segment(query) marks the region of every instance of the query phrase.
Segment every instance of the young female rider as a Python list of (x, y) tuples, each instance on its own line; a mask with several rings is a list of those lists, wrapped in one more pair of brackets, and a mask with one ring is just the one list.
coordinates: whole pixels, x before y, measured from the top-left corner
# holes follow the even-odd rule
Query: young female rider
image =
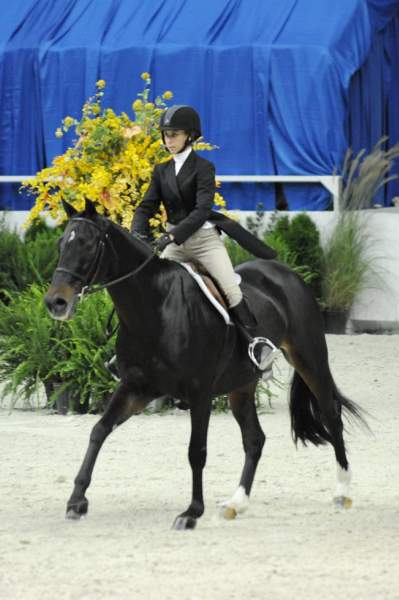
[(162, 202), (166, 210), (168, 222), (167, 232), (155, 241), (155, 248), (162, 252), (161, 257), (181, 262), (195, 260), (201, 263), (222, 289), (228, 302), (230, 314), (251, 345), (250, 357), (261, 371), (269, 367), (274, 357), (275, 347), (267, 338), (253, 338), (256, 327), (256, 319), (252, 314), (237, 282), (231, 261), (217, 229), (221, 229), (255, 254), (264, 258), (273, 258), (275, 253), (237, 223), (219, 213), (213, 211), (215, 188), (215, 169), (212, 163), (196, 154), (192, 148), (192, 143), (202, 135), (199, 115), (191, 106), (177, 105), (165, 110), (160, 119), (160, 127), (164, 144), (174, 160), (155, 165), (150, 185), (141, 203), (137, 209), (132, 224), (132, 233), (149, 238), (149, 220), (157, 213)]

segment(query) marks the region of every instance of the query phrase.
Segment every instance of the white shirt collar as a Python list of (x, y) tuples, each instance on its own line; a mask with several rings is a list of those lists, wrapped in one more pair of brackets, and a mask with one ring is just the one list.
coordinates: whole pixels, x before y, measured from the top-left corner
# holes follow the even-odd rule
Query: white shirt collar
[(190, 144), (183, 152), (173, 155), (173, 159), (175, 162), (175, 170), (177, 176), (178, 172), (181, 168), (188, 157), (192, 151), (192, 148)]

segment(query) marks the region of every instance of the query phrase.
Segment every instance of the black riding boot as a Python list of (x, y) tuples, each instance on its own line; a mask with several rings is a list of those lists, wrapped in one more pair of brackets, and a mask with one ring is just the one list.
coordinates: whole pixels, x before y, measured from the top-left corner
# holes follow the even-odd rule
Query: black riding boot
[(244, 297), (237, 306), (230, 307), (229, 312), (232, 317), (234, 322), (238, 327), (248, 345), (248, 353), (250, 358), (259, 370), (264, 371), (270, 368), (274, 358), (278, 349), (274, 345), (268, 338), (256, 336), (257, 322), (248, 305)]

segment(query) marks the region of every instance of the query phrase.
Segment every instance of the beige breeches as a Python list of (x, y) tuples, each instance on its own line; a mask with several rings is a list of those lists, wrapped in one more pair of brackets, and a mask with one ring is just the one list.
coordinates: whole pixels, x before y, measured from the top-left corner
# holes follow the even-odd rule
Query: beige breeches
[(162, 257), (181, 262), (186, 262), (193, 260), (200, 262), (210, 274), (218, 283), (225, 294), (229, 307), (234, 307), (242, 300), (242, 292), (236, 280), (236, 276), (229, 256), (220, 236), (215, 228), (200, 229), (191, 236), (181, 245), (177, 245), (173, 243), (168, 245), (162, 254)]

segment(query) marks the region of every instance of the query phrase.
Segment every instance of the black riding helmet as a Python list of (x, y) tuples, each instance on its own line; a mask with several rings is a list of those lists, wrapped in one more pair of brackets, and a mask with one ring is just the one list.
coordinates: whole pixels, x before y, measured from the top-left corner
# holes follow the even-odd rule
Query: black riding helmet
[(189, 137), (186, 144), (187, 145), (193, 142), (202, 135), (200, 118), (195, 109), (187, 105), (175, 105), (168, 108), (162, 113), (159, 126), (162, 134), (162, 138), (164, 142), (164, 131), (167, 130), (176, 130), (174, 131), (182, 130), (188, 133)]

